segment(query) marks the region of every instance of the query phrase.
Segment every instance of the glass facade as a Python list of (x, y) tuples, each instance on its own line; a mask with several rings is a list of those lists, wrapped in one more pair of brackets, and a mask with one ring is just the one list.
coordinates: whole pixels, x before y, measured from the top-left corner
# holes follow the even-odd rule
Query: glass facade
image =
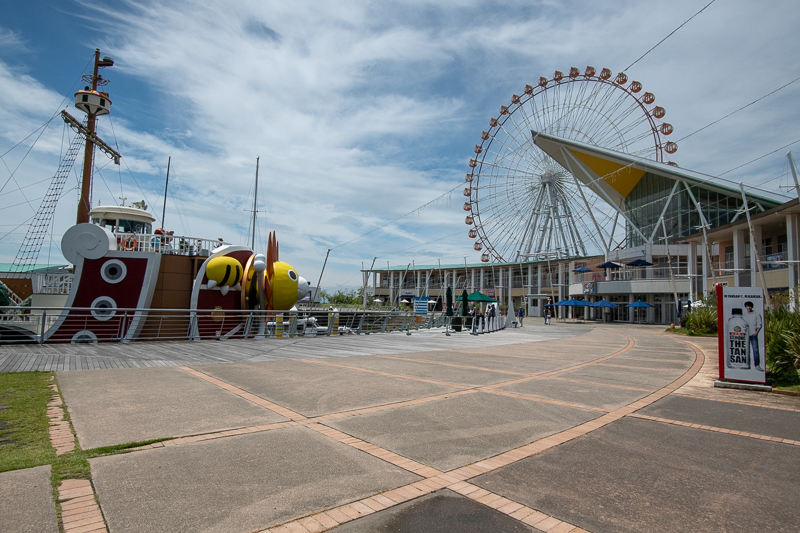
[[(647, 239), (659, 223), (659, 218), (676, 180), (647, 172), (626, 198), (624, 209), (631, 222), (637, 226)], [(701, 219), (685, 186), (680, 183), (664, 214), (666, 230), (671, 242), (679, 242), (681, 237), (700, 231)], [(742, 198), (734, 193), (726, 194), (693, 184), (690, 188), (695, 199), (701, 206), (707, 222), (712, 227), (722, 226), (731, 222), (743, 205)], [(633, 247), (647, 243), (633, 228), (629, 223), (627, 227), (627, 247)], [(759, 199), (757, 206), (763, 209), (768, 209), (777, 205)], [(664, 242), (657, 239), (663, 236), (663, 231), (660, 227), (656, 232), (654, 242)]]

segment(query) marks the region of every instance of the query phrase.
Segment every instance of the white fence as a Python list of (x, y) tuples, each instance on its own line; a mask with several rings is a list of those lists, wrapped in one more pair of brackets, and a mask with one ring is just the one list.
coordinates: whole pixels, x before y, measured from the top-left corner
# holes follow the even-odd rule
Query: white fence
[(208, 256), (216, 248), (230, 243), (219, 240), (213, 240), (194, 237), (167, 235), (147, 235), (132, 233), (116, 233), (117, 241), (117, 249), (121, 251), (133, 251), (154, 252), (166, 254), (197, 256)]
[(68, 295), (71, 289), (74, 277), (74, 274), (54, 274), (49, 273), (45, 274), (35, 274), (32, 279), (33, 292), (35, 294)]

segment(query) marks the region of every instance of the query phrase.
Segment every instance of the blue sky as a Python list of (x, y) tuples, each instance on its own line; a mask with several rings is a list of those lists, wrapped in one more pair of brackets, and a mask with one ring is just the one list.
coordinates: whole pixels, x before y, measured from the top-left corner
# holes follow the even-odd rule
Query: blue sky
[[(177, 233), (246, 243), (256, 157), (260, 155), (259, 234), (277, 229), (282, 256), (315, 284), (328, 248), (333, 248), (322, 284), (324, 288), (359, 285), (361, 263), (389, 264), (478, 262), (463, 221), (461, 188), (418, 211), (342, 247), (360, 235), (422, 206), (462, 183), (473, 146), (501, 105), (541, 76), (588, 65), (620, 72), (707, 2), (593, 1), (472, 2), (337, 2), (63, 1), (3, 2), (0, 23), (0, 150), (0, 186), (0, 262), (11, 262), (25, 230), (13, 228), (31, 216), (58, 165), (64, 127), (55, 119), (28, 154), (30, 140), (8, 151), (67, 104), (96, 47), (117, 61), (104, 72), (113, 104), (111, 120), (100, 120), (99, 134), (122, 153), (125, 163), (119, 168), (96, 156), (102, 172), (94, 187), (93, 203), (146, 198), (159, 219), (168, 156), (172, 159), (166, 226)], [(675, 128), (674, 141), (799, 77), (800, 53), (796, 21), (800, 19), (800, 4), (791, 0), (776, 0), (759, 5), (746, 0), (718, 0), (626, 72), (655, 94)], [(681, 143), (673, 159), (684, 168), (717, 175), (799, 139), (799, 81)], [(724, 177), (776, 190), (790, 180), (783, 149)], [(71, 189), (62, 199), (54, 219), (53, 244), (42, 251), (40, 262), (60, 262), (60, 236), (74, 221), (77, 192)]]

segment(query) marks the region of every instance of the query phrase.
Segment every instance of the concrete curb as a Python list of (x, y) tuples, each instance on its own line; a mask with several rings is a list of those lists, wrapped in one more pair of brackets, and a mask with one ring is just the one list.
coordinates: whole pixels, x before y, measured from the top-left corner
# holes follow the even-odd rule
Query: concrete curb
[(772, 387), (767, 385), (763, 385), (744, 383), (730, 382), (718, 380), (714, 380), (714, 387), (757, 391), (768, 392), (772, 392)]

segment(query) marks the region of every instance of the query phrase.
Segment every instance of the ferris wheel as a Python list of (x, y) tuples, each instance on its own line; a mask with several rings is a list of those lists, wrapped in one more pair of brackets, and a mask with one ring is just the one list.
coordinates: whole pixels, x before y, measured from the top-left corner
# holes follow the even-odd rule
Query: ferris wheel
[[(547, 134), (663, 162), (665, 153), (674, 154), (678, 145), (663, 139), (674, 131), (671, 124), (659, 121), (667, 114), (663, 107), (654, 105), (655, 97), (651, 92), (643, 92), (640, 81), (629, 81), (625, 73), (614, 74), (606, 67), (598, 71), (589, 65), (582, 74), (575, 66), (565, 75), (557, 70), (551, 79), (540, 77), (536, 86), (526, 85), (522, 95), (513, 94), (510, 104), (500, 106), (498, 118), (491, 118), (488, 130), (482, 132), (480, 143), (474, 146), (474, 157), (470, 159), (464, 192), (467, 225), (476, 251), (482, 251), (481, 261), (507, 262), (534, 259), (580, 257), (620, 245), (626, 232), (613, 230), (620, 220), (607, 204), (534, 143), (534, 132)], [(588, 210), (592, 211), (593, 221), (582, 215)]]

